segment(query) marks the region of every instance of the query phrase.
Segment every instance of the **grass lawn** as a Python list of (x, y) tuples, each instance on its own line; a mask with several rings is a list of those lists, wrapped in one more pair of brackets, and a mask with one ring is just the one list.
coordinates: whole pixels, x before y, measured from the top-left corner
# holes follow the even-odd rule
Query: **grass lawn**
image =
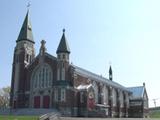
[(160, 112), (159, 111), (155, 111), (155, 112), (150, 113), (150, 117), (153, 118), (160, 118)]
[(6, 116), (0, 115), (0, 120), (38, 120), (38, 117), (36, 116), (12, 116), (4, 115)]

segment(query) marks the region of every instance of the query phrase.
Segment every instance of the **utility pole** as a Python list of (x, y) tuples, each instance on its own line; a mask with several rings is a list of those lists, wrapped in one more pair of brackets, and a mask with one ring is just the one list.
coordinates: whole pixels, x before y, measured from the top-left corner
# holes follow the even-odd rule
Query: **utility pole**
[(153, 99), (154, 105), (156, 108), (156, 100), (158, 99)]
[(159, 99), (160, 99), (160, 98), (156, 98), (157, 99), (152, 99), (154, 103), (154, 106), (157, 107), (156, 105), (156, 101)]

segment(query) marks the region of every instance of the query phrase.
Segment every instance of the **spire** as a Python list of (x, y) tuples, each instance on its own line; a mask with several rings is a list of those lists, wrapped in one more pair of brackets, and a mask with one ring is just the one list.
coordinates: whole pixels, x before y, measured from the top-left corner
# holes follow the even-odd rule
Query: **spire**
[(62, 52), (66, 53), (70, 53), (70, 49), (66, 39), (65, 36), (65, 29), (63, 29), (63, 34), (58, 47), (56, 53), (61, 53)]
[(23, 40), (26, 40), (34, 43), (32, 31), (32, 28), (31, 23), (29, 19), (29, 10), (28, 10), (24, 21), (22, 27), (20, 31), (20, 33), (16, 42)]
[(112, 70), (111, 65), (109, 69), (109, 74), (112, 74)]
[(109, 80), (111, 80), (111, 82), (113, 78), (112, 73), (112, 69), (110, 65), (109, 72)]
[(143, 86), (145, 87), (145, 82), (143, 82)]

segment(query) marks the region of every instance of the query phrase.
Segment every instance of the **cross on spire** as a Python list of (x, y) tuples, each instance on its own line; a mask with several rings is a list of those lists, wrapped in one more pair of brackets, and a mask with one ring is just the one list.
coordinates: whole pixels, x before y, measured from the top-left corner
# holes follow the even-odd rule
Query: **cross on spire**
[(27, 8), (29, 9), (31, 5), (30, 1), (28, 1)]

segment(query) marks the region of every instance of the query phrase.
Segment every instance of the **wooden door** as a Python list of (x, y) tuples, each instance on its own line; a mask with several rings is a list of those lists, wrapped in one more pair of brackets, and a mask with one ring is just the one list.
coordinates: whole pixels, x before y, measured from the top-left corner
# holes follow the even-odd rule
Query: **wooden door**
[(40, 96), (35, 96), (34, 99), (34, 108), (40, 108)]
[(49, 108), (50, 102), (50, 97), (48, 96), (43, 96), (43, 108)]

